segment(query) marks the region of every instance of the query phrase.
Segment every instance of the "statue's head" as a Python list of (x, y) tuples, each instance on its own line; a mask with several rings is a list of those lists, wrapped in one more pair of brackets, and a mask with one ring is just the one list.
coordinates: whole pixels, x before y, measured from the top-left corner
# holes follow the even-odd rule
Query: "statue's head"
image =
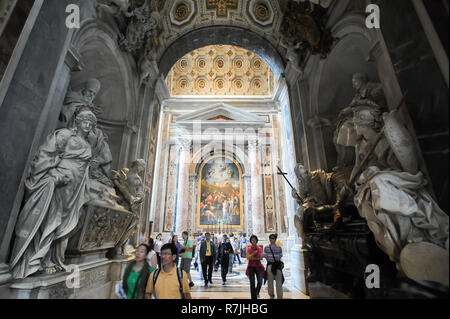
[(367, 84), (368, 82), (368, 75), (365, 73), (355, 73), (353, 76), (352, 83), (354, 88), (357, 90), (361, 89), (363, 85)]
[(97, 119), (94, 113), (88, 110), (84, 110), (79, 113), (76, 118), (76, 122), (77, 128), (82, 130), (86, 134), (90, 132), (97, 124)]
[(83, 94), (86, 99), (90, 102), (92, 103), (99, 91), (100, 91), (101, 85), (100, 81), (94, 78), (91, 79), (89, 79), (86, 83), (84, 91), (83, 89)]
[(145, 160), (141, 159), (137, 159), (132, 163), (132, 167), (130, 168), (134, 168), (138, 173), (138, 174), (142, 174), (145, 170), (146, 164)]
[(308, 169), (307, 171), (306, 167), (299, 163), (297, 163), (294, 169), (294, 171), (296, 175), (299, 180), (303, 180), (308, 177)]
[(382, 113), (378, 109), (368, 106), (360, 106), (354, 110), (354, 116), (353, 120), (355, 127), (356, 132), (358, 136), (366, 136), (366, 133), (373, 130), (379, 132), (383, 126)]

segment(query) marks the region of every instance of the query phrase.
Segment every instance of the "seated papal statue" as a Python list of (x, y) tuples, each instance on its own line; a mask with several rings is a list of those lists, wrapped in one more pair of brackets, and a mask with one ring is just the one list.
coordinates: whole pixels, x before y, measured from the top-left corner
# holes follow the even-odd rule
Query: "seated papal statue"
[(64, 260), (64, 254), (67, 246), (69, 234), (75, 229), (78, 223), (82, 206), (90, 200), (88, 185), (90, 163), (93, 157), (92, 148), (88, 139), (89, 135), (95, 128), (97, 121), (96, 117), (90, 110), (85, 110), (78, 113), (75, 120), (75, 126), (69, 129), (65, 128), (58, 130), (49, 136), (46, 141), (40, 148), (31, 165), (31, 171), (25, 183), (26, 191), (25, 204), (20, 213), (15, 231), (16, 235), (11, 257), (10, 268), (14, 279), (20, 279), (25, 278), (40, 271), (51, 273), (65, 269)]

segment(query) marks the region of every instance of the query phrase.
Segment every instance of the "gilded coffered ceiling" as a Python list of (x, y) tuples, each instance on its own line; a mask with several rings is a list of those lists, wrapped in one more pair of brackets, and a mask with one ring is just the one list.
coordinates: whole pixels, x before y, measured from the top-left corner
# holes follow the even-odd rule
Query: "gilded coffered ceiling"
[(249, 51), (235, 46), (223, 45), (212, 45), (195, 50), (186, 55), (177, 62), (167, 76), (166, 81), (167, 85), (172, 96), (189, 95), (222, 95), (245, 96), (271, 96), (277, 83), (272, 71), (265, 61), (260, 57)]
[(161, 11), (163, 18), (163, 33), (161, 37), (165, 46), (167, 46), (181, 36), (195, 29), (215, 25), (236, 26), (248, 29), (270, 38), (275, 45), (278, 41), (276, 33), (280, 26), (283, 15), (281, 11), (279, 1), (275, 0), (169, 0), (164, 2), (163, 8)]

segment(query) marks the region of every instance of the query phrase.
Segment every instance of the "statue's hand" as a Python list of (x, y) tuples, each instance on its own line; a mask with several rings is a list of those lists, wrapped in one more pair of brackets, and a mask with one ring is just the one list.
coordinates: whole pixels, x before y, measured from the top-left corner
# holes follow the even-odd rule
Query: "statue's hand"
[(97, 167), (98, 169), (100, 165), (99, 164), (98, 160), (94, 159), (92, 161), (91, 159), (90, 166), (90, 167), (96, 169)]
[(62, 186), (64, 186), (70, 183), (71, 181), (70, 177), (66, 175), (57, 174), (54, 172), (50, 171), (49, 174), (54, 180), (57, 187)]

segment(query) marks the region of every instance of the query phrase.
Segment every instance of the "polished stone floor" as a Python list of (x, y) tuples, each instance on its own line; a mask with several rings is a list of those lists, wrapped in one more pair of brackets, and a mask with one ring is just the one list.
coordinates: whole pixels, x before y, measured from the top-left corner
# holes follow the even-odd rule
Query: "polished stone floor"
[[(191, 290), (192, 299), (250, 299), (250, 288), (249, 281), (245, 273), (247, 265), (246, 259), (243, 259), (241, 265), (236, 261), (233, 267), (233, 273), (227, 275), (227, 282), (225, 286), (222, 285), (222, 281), (220, 271), (213, 272), (213, 284), (205, 288), (199, 272), (192, 267), (191, 274), (195, 285)], [(283, 286), (284, 299), (309, 299), (309, 297), (303, 294), (292, 286), (291, 282), (289, 264), (288, 260), (285, 258), (284, 260), (286, 267), (283, 272), (286, 280)], [(262, 288), (260, 294), (260, 299), (268, 299), (270, 298), (267, 291), (267, 282)]]

